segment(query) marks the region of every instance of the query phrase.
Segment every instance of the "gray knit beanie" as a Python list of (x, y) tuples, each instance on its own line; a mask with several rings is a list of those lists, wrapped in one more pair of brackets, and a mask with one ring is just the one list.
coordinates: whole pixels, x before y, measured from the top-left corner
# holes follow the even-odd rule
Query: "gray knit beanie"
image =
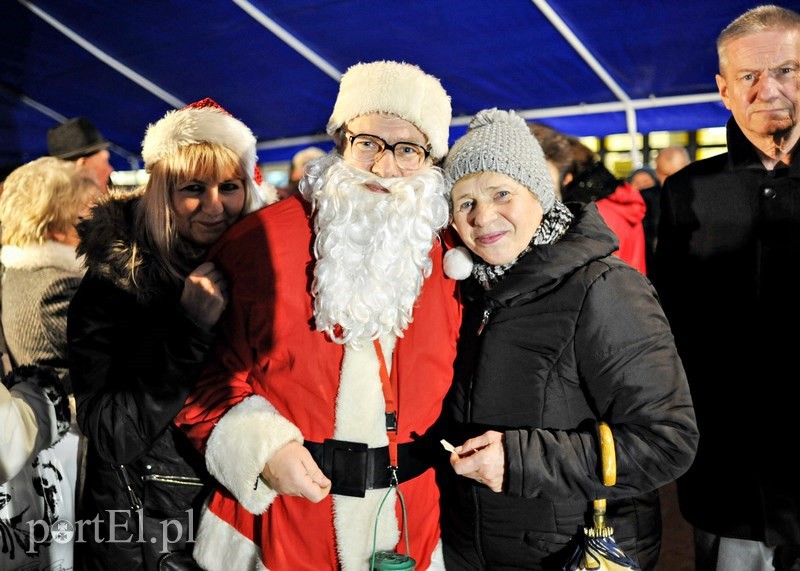
[(455, 142), (447, 156), (443, 167), (450, 191), (457, 181), (470, 174), (487, 171), (505, 174), (529, 189), (538, 199), (545, 213), (549, 212), (553, 206), (555, 199), (554, 183), (548, 169), (542, 148), (529, 129), (525, 120), (511, 111), (504, 111), (494, 108), (479, 111), (470, 123), (467, 133)]

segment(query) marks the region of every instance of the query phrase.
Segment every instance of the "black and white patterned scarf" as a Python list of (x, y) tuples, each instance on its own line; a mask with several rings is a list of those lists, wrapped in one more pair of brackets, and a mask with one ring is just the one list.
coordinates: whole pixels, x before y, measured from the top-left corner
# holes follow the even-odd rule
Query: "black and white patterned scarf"
[(572, 223), (574, 216), (562, 202), (556, 200), (551, 210), (543, 218), (530, 243), (520, 254), (516, 259), (509, 263), (501, 265), (491, 265), (475, 256), (472, 274), (485, 290), (489, 290), (500, 281), (507, 271), (536, 246), (556, 243), (564, 235)]

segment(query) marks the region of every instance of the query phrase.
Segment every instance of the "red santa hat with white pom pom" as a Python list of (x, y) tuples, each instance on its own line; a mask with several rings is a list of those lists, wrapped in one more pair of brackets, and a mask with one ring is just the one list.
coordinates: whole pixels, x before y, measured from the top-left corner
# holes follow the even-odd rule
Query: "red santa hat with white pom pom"
[(275, 189), (263, 183), (262, 174), (257, 164), (256, 138), (250, 129), (242, 122), (234, 117), (212, 99), (206, 98), (180, 109), (169, 111), (161, 120), (148, 126), (142, 145), (142, 156), (147, 171), (160, 160), (175, 153), (181, 147), (202, 143), (215, 143), (230, 149), (239, 156), (245, 171), (252, 173), (253, 189), (260, 199), (259, 207), (276, 200)]

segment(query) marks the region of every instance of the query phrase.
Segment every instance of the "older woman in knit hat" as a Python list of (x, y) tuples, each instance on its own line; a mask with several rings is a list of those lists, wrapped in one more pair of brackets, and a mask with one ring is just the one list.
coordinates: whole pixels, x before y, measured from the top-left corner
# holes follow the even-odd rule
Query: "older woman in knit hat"
[[(447, 439), (458, 445), (450, 457), (453, 482), (443, 485), (445, 562), (448, 569), (550, 569), (569, 558), (570, 540), (589, 520), (593, 499), (608, 497), (608, 516), (621, 549), (646, 569), (654, 569), (661, 539), (657, 488), (675, 479), (690, 466), (697, 444), (697, 430), (686, 378), (668, 325), (650, 283), (641, 274), (611, 254), (618, 244), (592, 204), (566, 206), (556, 199), (542, 150), (522, 118), (510, 112), (493, 109), (480, 112), (446, 158), (444, 169), (451, 188), (452, 222), (468, 251), (461, 247), (448, 252), (444, 270), (460, 280), (466, 305), (456, 369), (456, 387), (444, 408), (453, 428)], [(596, 427), (601, 420), (610, 425), (616, 443), (617, 485), (605, 490), (602, 485)]]

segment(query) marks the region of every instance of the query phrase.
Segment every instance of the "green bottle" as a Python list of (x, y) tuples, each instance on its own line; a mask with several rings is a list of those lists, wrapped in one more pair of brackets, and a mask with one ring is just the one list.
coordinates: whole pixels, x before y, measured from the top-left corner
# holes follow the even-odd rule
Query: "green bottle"
[(414, 571), (416, 563), (414, 559), (407, 555), (397, 553), (393, 551), (382, 551), (375, 553), (374, 566), (371, 571)]

